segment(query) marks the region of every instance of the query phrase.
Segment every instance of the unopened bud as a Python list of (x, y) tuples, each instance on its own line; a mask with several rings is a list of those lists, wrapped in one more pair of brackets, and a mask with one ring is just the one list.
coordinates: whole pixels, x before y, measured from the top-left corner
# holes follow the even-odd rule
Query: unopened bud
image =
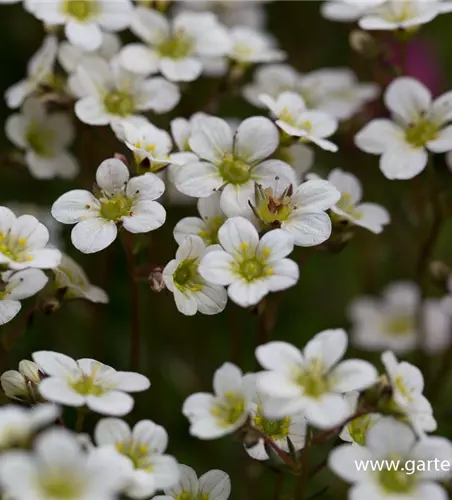
[(40, 370), (38, 365), (32, 361), (22, 360), (19, 364), (19, 371), (13, 370), (9, 370), (2, 374), (0, 381), (3, 391), (8, 398), (27, 403), (33, 404), (41, 400), (37, 387), (44, 375)]
[(361, 30), (353, 30), (349, 36), (349, 41), (351, 48), (362, 56), (368, 59), (373, 59), (377, 57), (380, 51), (378, 44), (375, 38), (369, 33), (365, 31)]
[(53, 297), (45, 299), (41, 302), (40, 307), (41, 310), (44, 315), (48, 315), (52, 314), (60, 309), (60, 303), (58, 299)]
[(430, 262), (429, 266), (429, 270), (432, 281), (440, 287), (447, 291), (447, 283), (452, 271), (444, 262), (438, 260)]
[(160, 292), (165, 288), (165, 284), (163, 278), (163, 270), (161, 266), (156, 266), (150, 273), (148, 277), (148, 282), (150, 289), (154, 292)]

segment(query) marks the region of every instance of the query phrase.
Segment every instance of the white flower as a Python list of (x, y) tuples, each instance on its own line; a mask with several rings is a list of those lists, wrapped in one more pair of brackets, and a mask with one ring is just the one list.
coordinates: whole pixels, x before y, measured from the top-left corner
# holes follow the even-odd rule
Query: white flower
[(184, 401), (182, 412), (190, 421), (190, 434), (201, 439), (215, 439), (234, 432), (246, 422), (251, 405), (254, 389), (253, 375), (243, 375), (241, 370), (232, 363), (225, 363), (214, 373), (213, 384), (214, 394), (204, 393), (197, 393), (190, 396)]
[(20, 300), (31, 297), (44, 288), (48, 281), (47, 276), (39, 269), (23, 269), (25, 270), (15, 272), (9, 271), (0, 274), (0, 325), (4, 325), (13, 319), (17, 315), (21, 308)]
[(87, 51), (82, 48), (67, 41), (62, 41), (59, 46), (58, 51), (58, 61), (67, 73), (72, 73), (76, 70), (78, 65), (82, 63), (85, 57), (93, 55), (98, 56), (108, 61), (109, 61), (118, 53), (121, 46), (121, 41), (118, 35), (111, 33), (104, 33), (103, 36), (102, 43), (98, 49), (94, 51)]
[(198, 479), (195, 471), (191, 468), (185, 465), (179, 465), (180, 478), (179, 483), (171, 488), (164, 488), (165, 495), (160, 495), (153, 497), (153, 500), (178, 500), (182, 499), (203, 500), (228, 500), (231, 490), (231, 482), (228, 474), (220, 470), (211, 470), (204, 474)]
[(167, 289), (173, 293), (177, 308), (181, 313), (191, 316), (198, 312), (209, 315), (217, 314), (225, 309), (227, 301), (227, 294), (225, 288), (211, 283), (207, 281), (200, 275), (199, 270), (200, 260), (210, 251), (199, 236), (190, 235), (185, 238), (176, 253), (176, 258), (170, 261), (163, 270), (163, 278)]
[(268, 293), (287, 289), (295, 285), (299, 278), (299, 269), (295, 262), (286, 258), (292, 251), (293, 247), (292, 240), (281, 229), (276, 229), (267, 233), (260, 239), (257, 231), (251, 222), (241, 217), (233, 217), (225, 222), (218, 232), (218, 239), (223, 249), (215, 249), (204, 256), (199, 266), (199, 272), (203, 278), (215, 284), (228, 286), (228, 296), (237, 304), (243, 307), (253, 306), (260, 302)]
[(75, 105), (75, 113), (81, 121), (90, 125), (107, 125), (113, 121), (126, 119), (142, 111), (152, 110), (157, 113), (164, 113), (173, 109), (180, 99), (180, 93), (178, 87), (161, 77), (157, 77), (146, 79), (140, 76), (126, 72), (119, 65), (118, 61), (114, 58), (110, 63), (101, 58), (95, 56), (86, 59), (77, 67), (76, 75), (84, 95)]
[(152, 171), (157, 171), (170, 163), (171, 160), (170, 153), (173, 147), (172, 141), (170, 135), (164, 130), (160, 129), (149, 123), (147, 125), (124, 121), (122, 125), (124, 133), (124, 141), (126, 145), (134, 154), (135, 160), (138, 165), (145, 159), (149, 161), (149, 169)]
[(67, 255), (63, 253), (61, 262), (58, 267), (53, 270), (55, 276), (54, 285), (57, 290), (63, 295), (64, 299), (73, 299), (82, 298), (95, 303), (108, 303), (108, 295), (104, 290), (90, 283), (84, 271), (80, 265)]
[(227, 218), (220, 206), (220, 199), (221, 193), (217, 192), (206, 198), (200, 198), (197, 203), (197, 207), (200, 217), (186, 217), (180, 220), (175, 226), (173, 232), (174, 238), (180, 246), (187, 236), (194, 235), (201, 237), (207, 246), (218, 243), (218, 231)]
[(164, 454), (168, 443), (168, 436), (164, 428), (149, 420), (141, 420), (131, 429), (127, 423), (122, 420), (114, 418), (106, 418), (99, 421), (95, 429), (94, 436), (95, 441), (100, 450), (114, 447), (115, 452), (127, 458), (131, 465), (132, 469), (123, 490), (127, 497), (139, 499), (148, 498), (157, 490), (175, 486), (179, 479), (178, 465), (175, 459), (171, 456)]
[(259, 98), (263, 94), (269, 95), (275, 100), (282, 92), (294, 92), (302, 97), (308, 109), (322, 111), (331, 115), (339, 120), (347, 120), (360, 110), (366, 103), (375, 99), (379, 93), (379, 87), (373, 83), (359, 83), (354, 72), (347, 68), (325, 68), (304, 74), (299, 73), (289, 65), (279, 64), (270, 64), (259, 68), (254, 75), (254, 82), (244, 87), (244, 95), (247, 100), (257, 107), (265, 107)]
[(285, 132), (291, 136), (299, 137), (302, 142), (311, 142), (328, 151), (336, 152), (339, 148), (330, 141), (324, 138), (329, 137), (337, 130), (338, 123), (336, 119), (332, 116), (322, 111), (312, 110), (308, 110), (302, 97), (296, 93), (290, 92), (284, 92), (274, 99), (270, 96), (265, 94), (261, 95), (260, 99), (270, 110), (276, 120), (276, 124)]
[(452, 91), (444, 94), (433, 101), (430, 91), (420, 82), (410, 77), (399, 77), (388, 86), (384, 96), (386, 107), (391, 111), (392, 121), (388, 119), (376, 119), (367, 124), (355, 137), (355, 144), (362, 150), (370, 154), (381, 155), (380, 162), (380, 168), (387, 179), (411, 179), (420, 173), (427, 164), (429, 152), (434, 153), (443, 153), (452, 149), (452, 125), (447, 125), (452, 119)]
[(424, 388), (424, 381), (422, 373), (417, 367), (407, 362), (399, 362), (395, 356), (390, 350), (383, 353), (381, 358), (386, 370), (392, 390), (392, 408), (403, 414), (416, 432), (421, 435), (425, 432), (433, 432), (437, 426), (431, 405), (427, 399), (422, 393)]
[(39, 391), (45, 399), (64, 405), (78, 407), (86, 406), (91, 410), (97, 413), (116, 416), (125, 415), (131, 411), (135, 400), (127, 393), (145, 391), (150, 385), (148, 378), (138, 373), (117, 371), (111, 367), (92, 359), (84, 358), (76, 361), (63, 354), (50, 351), (40, 351), (33, 354), (33, 359), (47, 376), (40, 382)]
[(102, 162), (96, 171), (96, 181), (101, 191), (97, 199), (90, 191), (80, 190), (74, 190), (62, 195), (52, 206), (52, 215), (60, 222), (67, 224), (76, 224), (71, 233), (72, 242), (76, 248), (84, 253), (94, 253), (102, 250), (111, 244), (117, 236), (117, 224), (119, 223), (128, 231), (132, 233), (144, 233), (157, 229), (165, 222), (166, 216), (165, 209), (156, 201), (163, 193), (165, 188), (164, 184), (155, 174), (149, 173), (129, 179), (129, 172), (124, 163), (117, 159), (113, 158)]
[(259, 63), (266, 63), (283, 60), (287, 56), (284, 52), (274, 48), (274, 44), (272, 39), (264, 33), (250, 27), (242, 26), (235, 27), (229, 32), (232, 40), (232, 48), (228, 55), (229, 58), (240, 63), (254, 64)]
[(26, 0), (25, 5), (28, 11), (45, 23), (51, 25), (65, 25), (65, 34), (70, 42), (86, 50), (96, 50), (101, 46), (103, 39), (102, 30), (111, 31), (119, 31), (127, 28), (131, 21), (133, 6), (131, 0), (116, 0), (112, 2), (108, 0)]
[(258, 229), (263, 228), (267, 229), (280, 228), (293, 241), (294, 245), (307, 247), (321, 244), (330, 237), (332, 229), (330, 217), (325, 211), (333, 207), (340, 197), (339, 191), (328, 181), (318, 179), (304, 182), (294, 189), (292, 185), (288, 186), (277, 180), (264, 186), (256, 185), (254, 195), (243, 213), (248, 219), (256, 225)]
[(190, 162), (182, 166), (176, 175), (175, 182), (176, 186), (182, 193), (199, 198), (210, 196), (213, 192), (223, 187), (221, 198), (221, 207), (226, 212), (228, 207), (237, 209), (246, 206), (254, 191), (254, 182), (260, 183), (264, 185), (278, 177), (282, 183), (288, 184), (295, 183), (296, 177), (291, 166), (279, 160), (264, 160), (277, 150), (279, 142), (278, 130), (269, 119), (262, 117), (255, 117), (249, 118), (242, 122), (234, 134), (230, 126), (226, 121), (215, 117), (208, 117), (198, 123), (189, 140), (190, 149), (199, 156), (202, 160)]
[[(391, 418), (387, 417), (381, 419), (368, 431), (365, 446), (358, 446), (347, 444), (342, 445), (334, 449), (329, 456), (329, 467), (339, 476), (346, 481), (353, 484), (348, 494), (350, 499), (363, 500), (394, 500), (398, 499), (409, 500), (427, 499), (432, 500), (443, 500), (448, 497), (445, 489), (437, 481), (443, 480), (449, 476), (450, 471), (442, 470), (442, 467), (426, 467), (427, 463), (434, 461), (439, 464), (444, 460), (450, 462), (452, 455), (452, 445), (449, 440), (437, 436), (427, 437), (418, 441), (415, 435), (409, 426)], [(375, 468), (377, 460), (381, 470)], [(362, 469), (367, 462), (367, 470)], [(372, 464), (376, 470), (371, 470)]]
[(25, 161), (32, 175), (38, 179), (50, 179), (56, 177), (71, 179), (78, 173), (79, 167), (76, 159), (67, 149), (74, 139), (74, 132), (71, 120), (67, 114), (59, 112), (48, 114), (44, 104), (35, 98), (29, 98), (24, 104), (20, 113), (9, 116), (5, 125), (5, 130), (7, 138), (18, 147), (25, 150)]
[(262, 408), (264, 412), (270, 419), (297, 413), (302, 411), (310, 424), (320, 428), (332, 428), (340, 424), (350, 416), (350, 409), (342, 394), (355, 390), (360, 391), (377, 382), (377, 370), (365, 360), (351, 359), (340, 362), (345, 353), (348, 342), (346, 331), (339, 329), (335, 330), (326, 330), (318, 334), (309, 341), (302, 352), (292, 345), (284, 342), (271, 342), (257, 348), (256, 357), (263, 368), (270, 371), (262, 373), (258, 380), (258, 387), (261, 392), (280, 399), (280, 403)]
[(120, 54), (120, 60), (125, 69), (140, 74), (148, 75), (159, 71), (170, 81), (193, 81), (199, 77), (203, 69), (202, 58), (216, 57), (224, 55), (230, 50), (231, 42), (228, 32), (218, 21), (213, 13), (207, 12), (197, 13), (188, 11), (177, 14), (171, 24), (164, 15), (155, 10), (137, 6), (130, 29), (148, 45), (138, 44), (130, 44), (123, 48)]
[(192, 151), (189, 143), (191, 135), (193, 134), (204, 119), (211, 116), (201, 112), (199, 112), (194, 114), (188, 119), (180, 117), (173, 119), (170, 124), (171, 132), (175, 143), (180, 152), (185, 155), (186, 159), (195, 160), (199, 157)]
[(60, 411), (55, 405), (49, 404), (41, 404), (30, 408), (15, 405), (8, 405), (0, 407), (0, 449), (3, 451), (8, 448), (17, 447), (27, 447), (36, 433), (41, 429), (55, 421), (59, 415)]
[(30, 267), (44, 269), (50, 269), (56, 267), (59, 263), (61, 259), (61, 252), (56, 249), (46, 247), (49, 239), (49, 233), (46, 227), (42, 224), (34, 217), (30, 215), (24, 215), (16, 217), (12, 211), (5, 207), (0, 207), (0, 265), (5, 265), (13, 270), (20, 270)]
[(358, 178), (352, 174), (339, 169), (334, 169), (329, 174), (327, 179), (341, 194), (340, 200), (331, 209), (333, 219), (340, 221), (346, 220), (357, 226), (367, 229), (372, 232), (377, 234), (383, 231), (385, 225), (390, 224), (390, 215), (386, 209), (378, 204), (366, 202), (361, 203), (362, 195), (362, 187)]
[[(354, 443), (361, 446), (365, 446), (367, 433), (370, 429), (380, 417), (380, 415), (376, 413), (371, 414), (366, 414), (355, 418), (345, 425), (339, 436), (343, 441)], [(355, 414), (358, 409), (359, 392), (355, 391), (352, 391), (344, 395), (344, 399), (349, 406), (349, 411), (350, 415)]]
[(113, 500), (124, 481), (125, 464), (123, 458), (109, 450), (95, 450), (86, 454), (82, 449), (76, 435), (65, 429), (55, 427), (39, 435), (35, 442), (33, 451), (11, 451), (4, 454), (0, 460), (0, 480), (4, 489), (4, 493), (18, 500), (69, 500)]
[(37, 364), (28, 360), (22, 360), (18, 367), (19, 371), (13, 370), (9, 370), (3, 373), (0, 379), (2, 388), (7, 398), (33, 404), (41, 399), (36, 387), (39, 383), (43, 374)]
[[(307, 429), (306, 420), (302, 412), (276, 419), (270, 419), (265, 416), (264, 409), (270, 405), (278, 405), (280, 401), (268, 401), (271, 397), (256, 390), (253, 402), (250, 409), (250, 424), (274, 442), (279, 449), (289, 452), (290, 450), (288, 439), (290, 441), (293, 449), (298, 451), (304, 447), (305, 443)], [(253, 458), (257, 460), (268, 460), (269, 458), (265, 447), (263, 438), (259, 438), (258, 443), (250, 447), (245, 447), (246, 452)]]
[(389, 285), (383, 292), (381, 299), (365, 296), (356, 299), (350, 304), (349, 315), (353, 322), (352, 335), (353, 343), (362, 349), (380, 351), (389, 349), (397, 353), (405, 353), (417, 347), (420, 338), (419, 329), (419, 318), (422, 318), (425, 337), (423, 349), (430, 353), (436, 353), (446, 348), (451, 342), (450, 333), (450, 318), (443, 310), (441, 301), (433, 299), (427, 299), (421, 304), (419, 287), (415, 283), (407, 282), (399, 282)]
[(22, 104), (26, 97), (32, 94), (38, 89), (40, 85), (44, 83), (51, 78), (54, 64), (56, 59), (58, 44), (57, 40), (55, 36), (47, 36), (39, 50), (33, 56), (28, 63), (26, 79), (20, 81), (9, 88), (5, 93), (5, 100), (9, 108), (17, 108)]
[(431, 21), (441, 14), (451, 10), (447, 3), (440, 0), (402, 0), (387, 0), (386, 2), (380, 3), (362, 13), (359, 20), (359, 25), (362, 29), (371, 30), (388, 30), (392, 31), (399, 30), (411, 30), (416, 28)]

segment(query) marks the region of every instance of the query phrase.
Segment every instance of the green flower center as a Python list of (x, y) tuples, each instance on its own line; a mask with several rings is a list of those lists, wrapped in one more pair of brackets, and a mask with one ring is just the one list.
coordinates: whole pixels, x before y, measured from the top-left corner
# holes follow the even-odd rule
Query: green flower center
[(174, 33), (171, 37), (164, 40), (158, 47), (159, 54), (163, 57), (167, 57), (171, 59), (182, 59), (188, 56), (192, 52), (193, 46), (193, 41), (182, 31)]
[(353, 420), (347, 425), (347, 429), (350, 435), (355, 442), (363, 446), (365, 445), (367, 432), (372, 425), (373, 424), (372, 419), (370, 415), (364, 415)]
[(180, 262), (173, 274), (173, 280), (176, 287), (181, 291), (193, 291), (195, 292), (201, 290), (201, 280), (200, 276), (198, 272), (199, 260), (197, 259), (186, 259)]
[[(410, 492), (413, 488), (416, 482), (415, 474), (409, 474), (404, 470), (403, 463), (399, 463), (398, 470), (388, 468), (379, 472), (378, 476), (380, 484), (388, 493), (392, 493), (401, 494)], [(397, 458), (391, 458), (388, 460), (393, 460), (394, 465), (397, 461)]]
[(261, 407), (259, 405), (256, 415), (253, 420), (254, 426), (268, 436), (277, 439), (284, 439), (288, 436), (289, 432), (289, 428), (291, 421), (289, 417), (279, 420), (271, 420), (264, 417)]
[(340, 200), (336, 203), (337, 208), (348, 214), (351, 218), (356, 219), (360, 219), (362, 216), (362, 212), (356, 209), (355, 204), (351, 200), (351, 195), (348, 193), (342, 193)]
[(1, 253), (10, 259), (16, 262), (22, 262), (31, 261), (32, 257), (28, 256), (26, 251), (27, 249), (27, 241), (25, 238), (21, 238), (16, 241), (11, 241), (9, 237), (4, 235), (3, 233), (0, 233), (0, 253)]
[(305, 371), (301, 372), (296, 379), (296, 383), (302, 388), (306, 396), (318, 399), (320, 396), (329, 391), (330, 383), (326, 374), (322, 363), (317, 360), (313, 360)]
[(132, 210), (133, 200), (129, 199), (124, 193), (120, 193), (101, 201), (101, 205), (100, 212), (103, 218), (116, 222), (120, 221), (122, 217), (132, 215)]
[(408, 143), (417, 148), (423, 147), (427, 143), (432, 140), (436, 139), (438, 132), (438, 127), (427, 119), (423, 118), (416, 123), (408, 127), (405, 132), (405, 138)]
[(152, 472), (152, 466), (150, 462), (150, 454), (148, 448), (145, 444), (138, 442), (133, 439), (127, 442), (117, 442), (115, 445), (118, 452), (127, 457), (131, 460), (133, 464), (135, 469), (140, 469), (145, 470), (148, 472)]
[(291, 202), (292, 186), (290, 186), (278, 197), (274, 196), (272, 188), (263, 189), (260, 185), (256, 184), (255, 191), (256, 206), (252, 208), (255, 214), (266, 226), (273, 227), (280, 227), (282, 222), (288, 219), (294, 209)]
[(246, 163), (238, 159), (235, 159), (231, 152), (224, 155), (223, 162), (219, 165), (219, 170), (222, 176), (226, 183), (238, 185), (246, 183), (251, 177), (251, 167)]
[(240, 274), (249, 282), (254, 280), (264, 275), (264, 265), (255, 258), (245, 260), (240, 263)]
[(104, 98), (104, 106), (108, 113), (114, 115), (124, 117), (131, 115), (135, 110), (135, 102), (133, 96), (126, 92), (122, 91), (112, 91), (107, 94)]
[(219, 243), (218, 236), (218, 231), (225, 221), (225, 218), (218, 216), (214, 217), (206, 218), (205, 223), (206, 221), (206, 228), (199, 233), (198, 234), (203, 240), (207, 246)]
[(32, 122), (28, 128), (25, 135), (25, 140), (27, 143), (36, 154), (42, 157), (48, 157), (52, 155), (52, 144), (54, 137), (53, 131), (41, 127), (43, 126)]
[(240, 394), (230, 392), (225, 394), (223, 399), (219, 400), (217, 404), (211, 409), (211, 414), (218, 420), (220, 425), (224, 427), (228, 427), (236, 423), (243, 415), (245, 407), (243, 396)]
[(46, 475), (47, 474), (41, 474), (38, 479), (43, 494), (46, 498), (59, 499), (77, 499), (82, 497), (84, 489), (82, 482), (70, 471), (64, 471), (58, 470)]
[(95, 0), (66, 0), (63, 5), (63, 12), (81, 22), (85, 22), (94, 17), (95, 17), (99, 10), (97, 4)]
[(405, 336), (411, 334), (415, 329), (415, 318), (411, 315), (401, 315), (392, 317), (385, 323), (385, 329), (391, 336), (398, 337)]

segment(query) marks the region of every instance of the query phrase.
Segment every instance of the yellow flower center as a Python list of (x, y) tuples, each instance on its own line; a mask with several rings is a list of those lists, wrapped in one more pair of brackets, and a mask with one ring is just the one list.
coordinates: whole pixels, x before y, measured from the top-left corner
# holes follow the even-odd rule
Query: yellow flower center
[(95, 0), (66, 0), (63, 5), (63, 12), (81, 22), (85, 22), (91, 19), (97, 15), (99, 11), (98, 5)]
[(187, 291), (191, 291), (195, 292), (201, 290), (201, 280), (200, 276), (198, 272), (199, 260), (197, 259), (185, 259), (180, 262), (173, 274), (173, 280), (176, 287), (182, 292)]
[(218, 403), (211, 409), (211, 413), (218, 421), (221, 426), (228, 427), (236, 423), (243, 415), (245, 407), (245, 403), (242, 395), (236, 393), (230, 392), (225, 394), (224, 398), (218, 401)]
[(66, 471), (56, 470), (48, 474), (41, 474), (38, 478), (40, 488), (43, 494), (43, 497), (51, 499), (62, 499), (67, 500), (83, 498), (84, 486), (76, 476), (70, 470)]
[(193, 40), (189, 37), (182, 31), (180, 31), (175, 33), (170, 37), (166, 39), (158, 45), (158, 50), (162, 58), (163, 57), (167, 57), (171, 59), (182, 59), (187, 57), (192, 52), (193, 46)]
[[(415, 474), (407, 473), (408, 471), (401, 462), (395, 471), (395, 467), (390, 469), (389, 467), (383, 470), (378, 472), (378, 478), (380, 484), (386, 492), (397, 494), (405, 494), (410, 492), (414, 487), (416, 483), (416, 479)], [(398, 462), (398, 457), (391, 457), (386, 460), (393, 461), (393, 463)]]
[(10, 259), (16, 262), (22, 262), (31, 261), (33, 258), (27, 255), (27, 241), (24, 237), (17, 240), (11, 240), (9, 236), (2, 233), (0, 233), (0, 253), (1, 253)]
[(238, 159), (234, 158), (233, 153), (227, 153), (224, 155), (223, 162), (219, 165), (219, 170), (225, 182), (228, 183), (238, 185), (246, 183), (251, 177), (251, 167), (246, 163)]
[(206, 228), (199, 233), (199, 235), (203, 240), (207, 246), (219, 243), (218, 236), (218, 231), (225, 221), (224, 217), (217, 216), (213, 217), (205, 218)]
[(415, 318), (411, 315), (395, 315), (387, 320), (385, 327), (386, 332), (392, 336), (397, 337), (409, 335), (414, 332), (415, 328)]
[(131, 460), (133, 464), (135, 469), (139, 469), (144, 470), (147, 472), (152, 472), (151, 455), (150, 451), (146, 445), (135, 440), (131, 439), (130, 441), (124, 442), (117, 442), (115, 445), (118, 452), (127, 457)]
[(411, 125), (406, 129), (405, 134), (405, 138), (407, 142), (416, 148), (424, 147), (428, 142), (433, 140), (437, 138), (438, 132), (438, 127), (433, 123), (426, 118), (421, 118), (418, 122)]
[(263, 189), (260, 185), (256, 184), (255, 189), (256, 206), (252, 207), (255, 214), (263, 224), (271, 228), (280, 227), (282, 222), (288, 219), (294, 209), (291, 201), (292, 190), (292, 186), (290, 186), (277, 198), (273, 193), (272, 188)]
[(50, 130), (43, 128), (42, 124), (40, 125), (34, 122), (32, 122), (26, 131), (25, 140), (32, 150), (39, 156), (43, 157), (47, 157), (52, 156), (52, 144), (54, 137), (54, 132)]
[(316, 399), (320, 398), (320, 396), (329, 391), (330, 383), (324, 369), (323, 364), (320, 360), (312, 360), (308, 367), (296, 376), (296, 383), (302, 388), (305, 395)]
[[(362, 212), (356, 209), (355, 204), (351, 200), (351, 194), (347, 193), (342, 193), (340, 200), (336, 203), (337, 208), (348, 214), (351, 218), (356, 219), (361, 219), (362, 215)], [(337, 214), (334, 214), (333, 219), (336, 215), (340, 220), (340, 216), (337, 216)]]
[(104, 98), (104, 105), (107, 112), (113, 115), (124, 117), (131, 115), (135, 110), (135, 102), (133, 96), (128, 93), (124, 91), (110, 91)]
[(268, 419), (263, 415), (261, 406), (259, 405), (257, 410), (256, 415), (253, 420), (253, 425), (258, 429), (268, 436), (274, 439), (284, 439), (288, 436), (289, 432), (289, 427), (291, 423), (290, 416), (279, 420), (272, 420)]
[(100, 212), (103, 218), (116, 222), (120, 221), (122, 217), (129, 216), (133, 215), (132, 210), (133, 200), (128, 197), (122, 192), (105, 199), (100, 199), (101, 203)]

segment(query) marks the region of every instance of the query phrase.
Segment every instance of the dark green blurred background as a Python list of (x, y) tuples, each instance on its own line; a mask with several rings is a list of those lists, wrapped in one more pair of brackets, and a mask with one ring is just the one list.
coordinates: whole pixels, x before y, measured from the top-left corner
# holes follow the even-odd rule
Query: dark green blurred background
[[(213, 372), (225, 361), (235, 361), (245, 371), (256, 370), (254, 349), (259, 339), (257, 315), (229, 303), (226, 312), (212, 317), (199, 315), (190, 319), (177, 312), (171, 293), (153, 294), (144, 279), (140, 285), (142, 338), (141, 370), (153, 382), (150, 390), (137, 396), (135, 409), (126, 419), (131, 422), (148, 417), (167, 428), (170, 438), (169, 452), (201, 474), (211, 468), (222, 468), (232, 476), (232, 499), (271, 499), (276, 474), (259, 463), (248, 459), (239, 441), (231, 437), (209, 442), (198, 441), (188, 435), (188, 423), (181, 413), (183, 400), (193, 392), (210, 390)], [(270, 296), (267, 306), (276, 323), (271, 336), (301, 346), (319, 330), (334, 327), (348, 327), (346, 309), (351, 299), (365, 293), (378, 293), (384, 285), (398, 279), (413, 279), (420, 246), (429, 222), (419, 224), (419, 215), (424, 209), (426, 182), (424, 175), (402, 182), (386, 180), (378, 169), (377, 159), (353, 148), (352, 135), (371, 115), (361, 114), (339, 136), (340, 153), (334, 154), (316, 151), (315, 170), (322, 174), (335, 167), (356, 173), (363, 183), (365, 199), (386, 205), (392, 215), (392, 223), (379, 237), (360, 229), (342, 252), (335, 254), (297, 249), (293, 257), (302, 262), (300, 283), (284, 294)], [(118, 239), (107, 251), (88, 256), (79, 253), (71, 246), (69, 238), (70, 226), (64, 228), (66, 249), (85, 269), (94, 284), (104, 287), (110, 296), (110, 304), (103, 306), (80, 302), (64, 303), (59, 311), (50, 316), (38, 315), (32, 325), (26, 328), (23, 314), (0, 329), (2, 335), (22, 335), (0, 361), (0, 371), (16, 368), (19, 360), (40, 349), (56, 350), (75, 357), (94, 357), (119, 369), (129, 369), (130, 292), (123, 250)], [(329, 66), (352, 66), (363, 81), (373, 80), (373, 63), (362, 59), (350, 50), (348, 40), (350, 26), (326, 21), (319, 15), (320, 1), (281, 2), (267, 4), (269, 29), (289, 55), (288, 61), (303, 72)], [(2, 204), (19, 201), (49, 206), (61, 193), (77, 187), (90, 188), (98, 163), (118, 151), (126, 152), (108, 129), (79, 126), (81, 133), (75, 150), (82, 162), (82, 174), (72, 182), (34, 180), (26, 169), (5, 162), (1, 163), (0, 200)], [(28, 59), (41, 44), (43, 33), (42, 25), (18, 5), (0, 7), (0, 88), (2, 92), (24, 76)], [(439, 77), (434, 76), (436, 92), (452, 88), (452, 15), (444, 15), (423, 28), (417, 38), (427, 42), (433, 56), (428, 58), (431, 64), (437, 56)], [(168, 219), (164, 227), (146, 237), (150, 249), (137, 256), (141, 263), (165, 265), (173, 257), (176, 247), (171, 231), (179, 219), (195, 212), (195, 207), (168, 207)], [(188, 116), (202, 104), (204, 91), (215, 82), (196, 83), (171, 116)], [(342, 498), (346, 487), (324, 470), (309, 488), (309, 495), (329, 485), (324, 498)], [(442, 433), (452, 438), (450, 390), (446, 387), (435, 409)], [(239, 98), (224, 100), (220, 110), (223, 116), (241, 118), (260, 113)], [(450, 223), (445, 222), (434, 255), (452, 265)], [(452, 176), (439, 156), (437, 166), (442, 187), (447, 191)], [(431, 74), (417, 60), (414, 52), (413, 63), (418, 75), (429, 81)], [(1, 133), (1, 152), (8, 152), (12, 148)], [(2, 101), (0, 110), (2, 124), (10, 112)], [(379, 357), (351, 351), (350, 355), (360, 354), (379, 363)], [(155, 121), (160, 126), (168, 125), (170, 116)], [(322, 458), (320, 449), (312, 458), (313, 465)], [(97, 417), (93, 416), (87, 420), (87, 429), (95, 424)], [(431, 286), (431, 295), (440, 295), (442, 291)], [(289, 498), (291, 482), (288, 478), (285, 487)], [(435, 358), (429, 367), (433, 371), (438, 364)]]

